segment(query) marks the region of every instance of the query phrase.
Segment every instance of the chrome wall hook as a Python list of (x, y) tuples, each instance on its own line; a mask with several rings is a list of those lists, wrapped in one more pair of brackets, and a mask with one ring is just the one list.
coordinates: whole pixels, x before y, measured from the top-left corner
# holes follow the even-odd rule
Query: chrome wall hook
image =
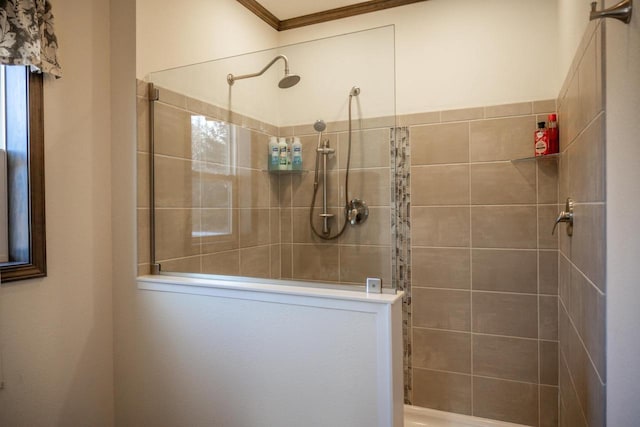
[(592, 2), (591, 5), (590, 20), (593, 20), (603, 18), (612, 18), (617, 19), (623, 22), (628, 24), (631, 20), (632, 10), (632, 0), (622, 0), (617, 4), (607, 9), (600, 11), (596, 11), (597, 2)]

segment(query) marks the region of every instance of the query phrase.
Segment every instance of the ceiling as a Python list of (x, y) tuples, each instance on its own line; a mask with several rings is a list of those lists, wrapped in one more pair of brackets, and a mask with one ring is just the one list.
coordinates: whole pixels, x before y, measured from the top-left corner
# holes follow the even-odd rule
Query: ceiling
[(419, 2), (427, 0), (371, 0), (367, 1), (349, 0), (236, 0), (257, 16), (276, 30), (281, 31), (358, 15)]
[(292, 18), (316, 13), (341, 7), (356, 4), (363, 1), (361, 0), (280, 0), (259, 0), (257, 1), (280, 20), (284, 20)]

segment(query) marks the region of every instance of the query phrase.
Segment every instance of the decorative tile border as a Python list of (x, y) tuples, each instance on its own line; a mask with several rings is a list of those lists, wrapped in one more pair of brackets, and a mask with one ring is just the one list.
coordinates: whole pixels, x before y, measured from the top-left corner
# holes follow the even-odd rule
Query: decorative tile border
[(404, 395), (406, 404), (412, 404), (412, 372), (411, 307), (411, 266), (410, 201), (410, 156), (409, 133), (408, 127), (391, 128), (390, 137), (391, 185), (394, 190), (391, 194), (391, 213), (392, 239), (394, 245), (392, 263), (392, 281), (398, 290), (404, 291), (403, 306), (403, 343)]

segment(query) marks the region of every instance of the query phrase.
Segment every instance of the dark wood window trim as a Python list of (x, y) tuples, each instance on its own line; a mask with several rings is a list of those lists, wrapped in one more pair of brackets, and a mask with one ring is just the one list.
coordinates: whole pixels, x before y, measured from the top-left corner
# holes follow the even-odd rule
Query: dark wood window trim
[(278, 31), (282, 31), (320, 23), (387, 9), (419, 2), (427, 0), (372, 0), (306, 15), (283, 20), (280, 20), (256, 0), (236, 0), (265, 22)]
[(43, 75), (30, 72), (27, 66), (24, 72), (28, 74), (27, 82), (28, 102), (28, 138), (29, 168), (29, 261), (17, 263), (7, 263), (0, 266), (2, 283), (46, 276), (46, 239), (45, 216), (45, 186), (44, 163), (44, 129), (43, 106)]

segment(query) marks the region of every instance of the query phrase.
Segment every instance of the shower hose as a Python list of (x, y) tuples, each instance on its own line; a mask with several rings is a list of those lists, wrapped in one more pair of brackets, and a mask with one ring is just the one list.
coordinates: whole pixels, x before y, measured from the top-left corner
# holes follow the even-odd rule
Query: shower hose
[[(349, 207), (349, 201), (348, 197), (349, 193), (348, 188), (352, 139), (352, 103), (353, 93), (350, 92), (348, 106), (348, 146), (347, 161), (345, 177), (345, 189), (344, 193), (345, 199), (345, 216), (344, 221), (340, 230), (337, 234), (330, 236), (330, 232), (326, 235), (317, 231), (314, 225), (313, 218), (313, 213), (315, 206), (318, 188), (318, 180), (319, 158), (320, 153), (316, 149), (316, 159), (315, 174), (314, 187), (310, 209), (309, 220), (311, 229), (316, 236), (324, 240), (334, 240), (341, 236), (345, 231), (348, 223), (348, 219), (346, 213)], [(327, 173), (326, 168), (323, 173)]]

